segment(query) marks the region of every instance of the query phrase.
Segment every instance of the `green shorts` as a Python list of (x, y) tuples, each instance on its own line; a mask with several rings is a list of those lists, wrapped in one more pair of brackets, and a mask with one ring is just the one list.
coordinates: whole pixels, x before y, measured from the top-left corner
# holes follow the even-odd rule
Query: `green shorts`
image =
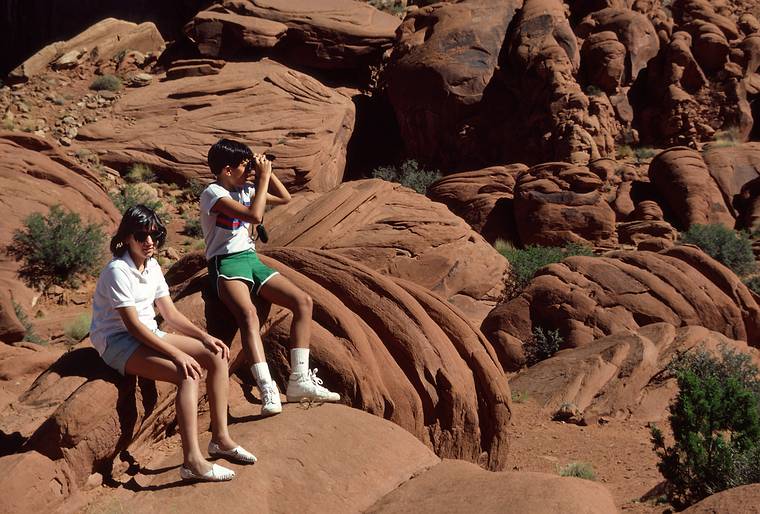
[(278, 272), (263, 264), (258, 257), (255, 251), (251, 250), (244, 251), (223, 255), (215, 256), (210, 259), (208, 263), (208, 269), (210, 278), (218, 296), (219, 290), (218, 283), (219, 279), (234, 280), (240, 280), (244, 281), (249, 285), (249, 289), (257, 294), (262, 286)]

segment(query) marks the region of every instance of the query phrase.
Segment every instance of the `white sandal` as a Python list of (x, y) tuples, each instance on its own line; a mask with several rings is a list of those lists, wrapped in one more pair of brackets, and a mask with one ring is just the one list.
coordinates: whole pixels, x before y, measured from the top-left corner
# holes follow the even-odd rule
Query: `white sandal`
[(232, 480), (235, 476), (235, 472), (232, 470), (216, 464), (212, 464), (211, 470), (203, 474), (197, 474), (188, 468), (182, 466), (180, 469), (180, 476), (182, 480), (193, 480), (211, 482), (219, 482)]
[(239, 463), (248, 464), (253, 464), (257, 462), (257, 458), (251, 453), (240, 446), (234, 448), (229, 450), (224, 450), (216, 443), (210, 440), (208, 447), (208, 452), (211, 457), (224, 457)]

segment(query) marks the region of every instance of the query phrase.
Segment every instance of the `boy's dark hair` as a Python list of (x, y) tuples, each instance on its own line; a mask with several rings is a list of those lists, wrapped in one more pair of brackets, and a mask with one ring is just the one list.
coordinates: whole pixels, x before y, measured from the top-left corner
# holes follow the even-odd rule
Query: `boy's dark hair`
[(116, 257), (122, 257), (127, 250), (126, 240), (130, 235), (140, 231), (156, 231), (158, 234), (154, 241), (154, 245), (157, 249), (163, 246), (166, 239), (167, 231), (157, 214), (154, 210), (142, 204), (138, 204), (130, 208), (124, 213), (116, 234), (110, 241), (110, 251)]
[(210, 170), (216, 177), (227, 166), (236, 167), (244, 160), (253, 158), (253, 152), (248, 146), (240, 142), (228, 139), (221, 139), (210, 147), (208, 154), (208, 162)]

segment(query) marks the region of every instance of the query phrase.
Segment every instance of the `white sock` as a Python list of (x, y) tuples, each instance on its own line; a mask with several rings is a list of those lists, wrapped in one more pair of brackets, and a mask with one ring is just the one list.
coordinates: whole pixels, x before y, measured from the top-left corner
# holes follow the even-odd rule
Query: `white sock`
[(309, 348), (292, 348), (290, 351), (291, 369), (291, 373), (295, 373), (304, 374), (308, 373), (309, 357)]
[(266, 362), (259, 362), (261, 363), (256, 363), (251, 366), (251, 371), (260, 389), (264, 385), (269, 383), (272, 381), (270, 373), (268, 366)]

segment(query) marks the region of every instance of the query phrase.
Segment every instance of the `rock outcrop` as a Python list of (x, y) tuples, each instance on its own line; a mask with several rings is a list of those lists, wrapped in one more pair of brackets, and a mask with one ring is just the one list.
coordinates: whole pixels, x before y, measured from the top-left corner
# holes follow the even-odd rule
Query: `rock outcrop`
[(383, 52), (391, 46), (399, 23), (399, 18), (378, 10), (366, 3), (349, 0), (333, 0), (318, 2), (302, 0), (226, 0), (198, 14), (185, 30), (188, 36), (195, 41), (202, 55), (215, 58), (239, 55), (240, 53), (273, 48), (289, 63), (327, 69), (354, 69), (379, 62)]
[(511, 164), (449, 175), (431, 184), (427, 190), (427, 196), (433, 200), (444, 204), (454, 213), (465, 220), (473, 229), (491, 243), (498, 239), (514, 242), (518, 241), (513, 204), (515, 178), (518, 172), (528, 169), (524, 164)]
[(757, 514), (760, 510), (760, 485), (756, 484), (749, 484), (722, 491), (710, 496), (686, 509), (682, 512), (685, 514), (709, 514), (721, 512), (741, 512), (749, 514)]
[[(334, 252), (301, 248), (278, 248), (259, 252), (264, 263), (277, 270), (312, 297), (314, 304), (311, 345), (311, 360), (330, 389), (340, 393), (345, 403), (390, 420), (407, 430), (443, 457), (453, 457), (473, 461), (491, 469), (503, 469), (506, 462), (508, 425), (510, 417), (509, 392), (494, 349), (477, 328), (459, 311), (442, 298), (411, 282), (386, 276)], [(273, 375), (282, 384), (289, 376), (290, 312), (274, 307), (261, 332), (270, 351), (269, 360)], [(217, 313), (204, 301), (205, 265), (197, 264), (198, 273), (175, 288), (178, 308), (203, 326), (208, 317), (209, 327), (219, 325)], [(179, 264), (189, 272), (191, 262), (187, 259)], [(234, 329), (218, 335), (231, 340)]]
[(510, 381), (510, 387), (543, 405), (549, 413), (554, 413), (564, 404), (573, 404), (580, 414), (576, 421), (583, 424), (593, 424), (604, 418), (634, 419), (638, 422), (661, 422), (667, 419), (668, 407), (678, 391), (675, 377), (667, 372), (668, 365), (676, 355), (689, 351), (704, 350), (719, 356), (722, 346), (732, 351), (748, 354), (756, 364), (760, 363), (760, 351), (747, 346), (746, 342), (734, 340), (702, 327), (688, 326), (679, 328), (667, 323), (657, 323), (632, 331), (621, 332), (596, 340), (581, 348), (564, 350), (513, 377)]
[(505, 370), (518, 368), (524, 361), (521, 341), (528, 341), (534, 327), (559, 329), (567, 348), (584, 346), (601, 337), (623, 331), (636, 331), (642, 326), (657, 322), (667, 322), (675, 326), (698, 325), (720, 333), (730, 338), (745, 341), (754, 346), (760, 341), (760, 307), (748, 289), (734, 273), (693, 246), (676, 246), (657, 253), (646, 251), (614, 251), (599, 257), (570, 257), (559, 263), (542, 268), (521, 295), (496, 307), (483, 322), (481, 328), (497, 350)]
[(503, 279), (507, 272), (507, 263), (485, 240), (445, 207), (395, 183), (374, 179), (344, 183), (332, 191), (318, 195), (303, 195), (295, 197), (289, 204), (272, 209), (267, 215), (265, 224), (270, 234), (270, 245), (324, 249), (350, 258), (382, 273), (409, 280), (425, 287), (453, 303), (479, 323), (503, 293)]
[(118, 169), (125, 169), (133, 163), (146, 164), (167, 180), (185, 184), (190, 179), (208, 181), (213, 178), (206, 164), (207, 149), (223, 135), (235, 134), (235, 138), (248, 144), (255, 151), (266, 151), (276, 156), (275, 172), (291, 191), (326, 191), (340, 183), (344, 172), (346, 149), (354, 124), (354, 106), (349, 98), (324, 86), (314, 79), (269, 60), (250, 63), (228, 63), (215, 75), (187, 77), (151, 85), (128, 93), (119, 102), (114, 118), (89, 125), (79, 131), (79, 139), (89, 148), (101, 153), (101, 162)]

